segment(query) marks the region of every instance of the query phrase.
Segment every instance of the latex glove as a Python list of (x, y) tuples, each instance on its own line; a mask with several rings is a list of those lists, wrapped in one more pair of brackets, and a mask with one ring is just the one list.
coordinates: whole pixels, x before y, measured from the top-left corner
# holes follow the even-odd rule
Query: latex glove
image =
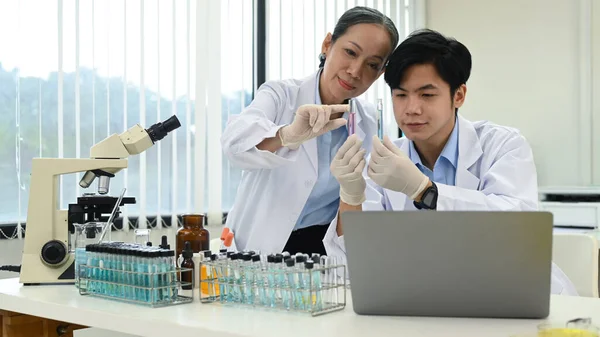
[(395, 146), (387, 136), (384, 137), (384, 142), (382, 143), (377, 136), (373, 136), (373, 146), (368, 168), (368, 176), (376, 183), (380, 186), (387, 189), (403, 193), (414, 200), (423, 192), (429, 182), (429, 178), (421, 172), (405, 153)]
[(337, 105), (312, 105), (302, 105), (296, 112), (292, 124), (285, 126), (279, 130), (279, 136), (283, 146), (293, 149), (297, 149), (304, 142), (308, 140), (321, 135), (345, 125), (347, 121), (343, 118), (337, 118), (330, 120), (331, 115), (337, 113), (343, 113), (349, 110), (349, 104)]
[(330, 166), (330, 170), (340, 185), (340, 199), (345, 203), (349, 205), (361, 205), (365, 200), (366, 182), (362, 173), (365, 167), (366, 163), (364, 156), (366, 151), (361, 149), (362, 141), (355, 135), (351, 135), (344, 143), (337, 152)]

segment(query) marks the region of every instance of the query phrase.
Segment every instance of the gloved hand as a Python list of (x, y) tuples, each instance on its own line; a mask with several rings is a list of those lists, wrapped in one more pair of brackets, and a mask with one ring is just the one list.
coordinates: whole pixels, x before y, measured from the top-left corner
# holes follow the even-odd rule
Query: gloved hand
[(342, 113), (348, 111), (349, 105), (345, 104), (341, 105), (318, 105), (310, 104), (300, 106), (296, 112), (292, 124), (285, 126), (279, 130), (279, 136), (283, 146), (293, 149), (297, 149), (304, 142), (310, 139), (321, 135), (345, 125), (347, 121), (343, 118), (337, 118), (330, 120), (331, 115), (337, 113)]
[(429, 182), (429, 178), (421, 172), (405, 153), (395, 146), (387, 136), (384, 137), (384, 142), (382, 143), (377, 136), (373, 136), (373, 146), (368, 168), (368, 176), (376, 183), (380, 186), (387, 189), (403, 193), (414, 200), (423, 192)]
[(362, 142), (355, 133), (347, 139), (337, 152), (330, 166), (330, 170), (340, 185), (340, 199), (345, 203), (349, 205), (361, 205), (366, 199), (365, 194), (366, 182), (362, 174), (366, 164), (364, 156), (366, 151), (361, 148)]

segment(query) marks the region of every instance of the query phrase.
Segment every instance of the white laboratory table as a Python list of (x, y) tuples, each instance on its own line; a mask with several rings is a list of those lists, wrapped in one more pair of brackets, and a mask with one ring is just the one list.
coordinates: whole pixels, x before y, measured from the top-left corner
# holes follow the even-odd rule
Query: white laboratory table
[[(122, 333), (143, 336), (167, 337), (172, 336), (275, 337), (326, 336), (361, 337), (367, 334), (374, 336), (418, 336), (504, 337), (536, 331), (536, 325), (546, 320), (441, 318), (433, 317), (401, 317), (361, 316), (354, 313), (348, 295), (348, 305), (344, 310), (316, 317), (301, 314), (225, 306), (218, 304), (202, 304), (196, 299), (195, 303), (153, 309), (125, 303), (79, 295), (75, 287), (71, 285), (24, 287), (15, 279), (0, 280), (0, 309), (91, 327), (97, 327)], [(551, 313), (547, 320), (559, 323), (578, 317), (591, 317), (593, 321), (600, 323), (600, 299), (558, 296), (552, 295)]]

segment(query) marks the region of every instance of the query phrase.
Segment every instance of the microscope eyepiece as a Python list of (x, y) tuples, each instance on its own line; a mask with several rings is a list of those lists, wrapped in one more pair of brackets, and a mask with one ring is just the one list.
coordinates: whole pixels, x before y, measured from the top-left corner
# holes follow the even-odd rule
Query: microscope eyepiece
[(146, 130), (152, 141), (154, 143), (161, 140), (170, 132), (180, 127), (181, 125), (176, 115), (174, 115), (169, 118), (163, 122), (159, 122), (151, 126)]

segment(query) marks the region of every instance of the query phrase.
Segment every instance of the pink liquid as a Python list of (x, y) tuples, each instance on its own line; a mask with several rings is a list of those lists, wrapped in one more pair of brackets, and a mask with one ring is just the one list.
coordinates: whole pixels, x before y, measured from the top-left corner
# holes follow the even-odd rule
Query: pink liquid
[(354, 134), (355, 132), (355, 117), (356, 113), (354, 113), (350, 112), (348, 115), (348, 130), (349, 136)]

